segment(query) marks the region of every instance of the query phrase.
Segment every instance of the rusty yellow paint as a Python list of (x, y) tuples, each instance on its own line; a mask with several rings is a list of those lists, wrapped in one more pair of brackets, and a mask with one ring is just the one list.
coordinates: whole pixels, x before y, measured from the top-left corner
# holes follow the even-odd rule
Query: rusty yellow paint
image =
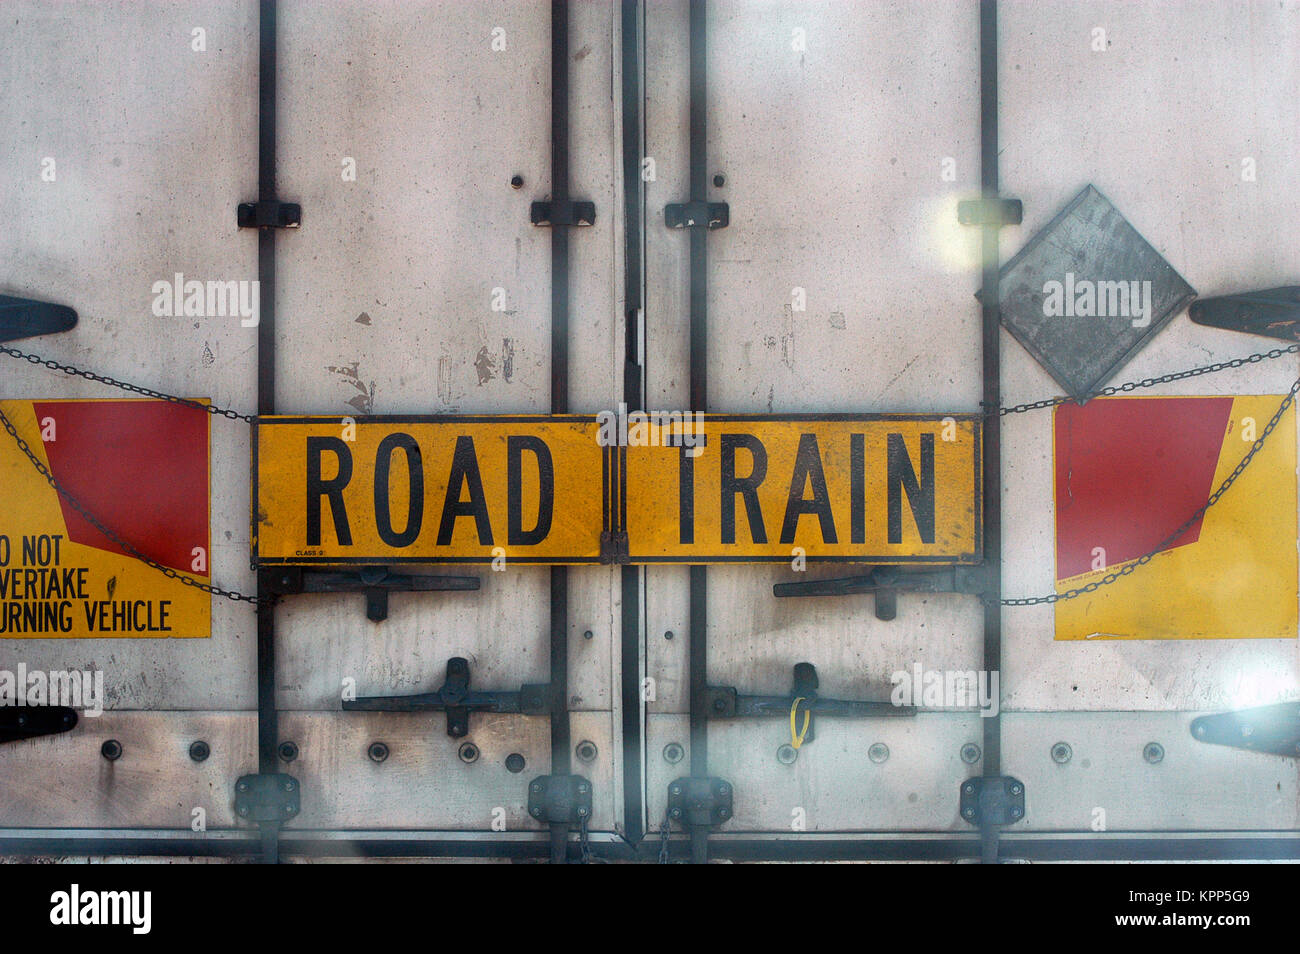
[[(698, 415), (613, 418), (494, 416), (445, 418), (263, 418), (257, 428), (254, 536), (257, 560), (266, 564), (421, 563), (767, 562), (796, 560), (913, 563), (976, 562), (980, 555), (980, 431), (977, 417), (904, 415), (765, 418)], [(614, 541), (625, 532), (626, 552)]]

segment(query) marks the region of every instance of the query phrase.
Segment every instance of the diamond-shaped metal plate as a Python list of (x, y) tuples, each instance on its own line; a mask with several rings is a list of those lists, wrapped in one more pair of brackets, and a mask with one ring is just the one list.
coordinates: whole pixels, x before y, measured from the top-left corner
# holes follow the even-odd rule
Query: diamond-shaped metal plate
[(1160, 328), (1190, 303), (1197, 293), (1100, 192), (1089, 184), (1003, 267), (1000, 274), (1001, 317), (1005, 326), (1071, 396), (1081, 397), (1111, 378)]

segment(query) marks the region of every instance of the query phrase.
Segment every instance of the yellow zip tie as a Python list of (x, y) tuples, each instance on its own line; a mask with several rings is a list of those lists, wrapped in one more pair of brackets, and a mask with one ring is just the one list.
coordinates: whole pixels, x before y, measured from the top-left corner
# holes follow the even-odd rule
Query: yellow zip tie
[(805, 710), (802, 731), (796, 732), (796, 714), (799, 703), (804, 701), (804, 697), (795, 697), (790, 713), (790, 724), (792, 747), (797, 750), (803, 743), (809, 728), (811, 715), (810, 710)]

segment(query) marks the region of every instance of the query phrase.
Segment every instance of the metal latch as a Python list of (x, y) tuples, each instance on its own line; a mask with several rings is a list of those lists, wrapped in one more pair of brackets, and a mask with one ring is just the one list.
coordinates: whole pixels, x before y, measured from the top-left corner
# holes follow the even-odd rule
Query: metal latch
[(239, 228), (263, 228), (294, 229), (301, 227), (301, 205), (294, 203), (286, 203), (271, 199), (248, 203), (240, 203), (237, 208), (237, 222)]
[(67, 306), (0, 294), (0, 342), (67, 331), (76, 326), (78, 320), (76, 311)]
[(1300, 702), (1288, 702), (1199, 717), (1192, 721), (1191, 733), (1198, 741), (1294, 758), (1300, 757)]
[(562, 226), (585, 227), (594, 225), (596, 214), (595, 204), (591, 201), (561, 199), (559, 200), (535, 201), (530, 206), (530, 217), (532, 225), (540, 227), (558, 227)]
[(580, 825), (592, 815), (592, 786), (588, 779), (575, 775), (550, 775), (535, 778), (529, 784), (528, 810), (531, 817), (539, 821), (554, 825)]
[(58, 706), (23, 706), (0, 706), (0, 743), (17, 741), (66, 732), (77, 726), (78, 717), (74, 708)]
[(709, 202), (698, 200), (693, 201), (665, 205), (664, 215), (665, 223), (669, 228), (677, 229), (696, 228), (706, 228), (710, 230), (725, 228), (729, 225), (729, 205), (724, 202)]
[(286, 821), (298, 815), (300, 810), (300, 785), (295, 778), (287, 774), (258, 774), (241, 776), (236, 782), (235, 811), (242, 820), (258, 823), (276, 823)]
[(792, 725), (801, 724), (802, 728), (791, 731), (800, 745), (811, 742), (815, 736), (812, 723), (814, 715), (856, 718), (915, 716), (915, 707), (895, 705), (891, 702), (844, 700), (818, 697), (819, 681), (814, 664), (802, 662), (793, 666), (793, 685), (789, 696), (740, 695), (733, 687), (706, 687), (708, 719), (746, 717), (789, 717)]
[(275, 595), (290, 595), (304, 593), (365, 592), (367, 618), (376, 622), (386, 620), (388, 613), (388, 596), (389, 592), (476, 591), (481, 587), (477, 577), (425, 575), (393, 573), (383, 566), (364, 566), (353, 569), (315, 570), (292, 567), (262, 568), (264, 588)]
[(1010, 825), (1023, 819), (1025, 815), (1025, 788), (1022, 782), (1012, 777), (994, 776), (990, 777), (972, 777), (962, 783), (960, 793), (960, 810), (962, 818), (973, 825)]
[(987, 590), (985, 567), (981, 566), (958, 566), (930, 569), (917, 569), (883, 565), (874, 567), (865, 575), (843, 578), (782, 583), (773, 585), (773, 595), (779, 597), (840, 596), (863, 593), (875, 594), (875, 616), (881, 620), (893, 620), (897, 614), (897, 592), (950, 592), (977, 595), (983, 595)]
[(1266, 336), (1291, 341), (1300, 341), (1300, 286), (1286, 286), (1276, 288), (1201, 300), (1191, 304), (1188, 317), (1197, 324), (1222, 329)]
[(477, 691), (469, 689), (470, 673), (468, 661), (462, 657), (453, 657), (447, 661), (445, 683), (435, 692), (411, 695), (363, 697), (341, 703), (345, 711), (446, 711), (447, 735), (453, 738), (463, 737), (469, 733), (469, 716), (471, 712), (516, 713), (530, 715), (547, 715), (550, 711), (550, 684), (526, 684), (518, 691)]

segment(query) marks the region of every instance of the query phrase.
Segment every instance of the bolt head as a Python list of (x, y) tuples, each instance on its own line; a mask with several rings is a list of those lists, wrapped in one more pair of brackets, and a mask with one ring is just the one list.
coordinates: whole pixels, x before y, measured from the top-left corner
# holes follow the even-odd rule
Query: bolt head
[(967, 818), (973, 818), (975, 815), (975, 809), (972, 807), (967, 807), (962, 812), (963, 816)]
[(968, 782), (963, 785), (963, 792), (966, 794), (974, 794), (975, 790), (975, 786), (973, 782)]
[(237, 784), (237, 791), (242, 792), (247, 792), (249, 789), (249, 784), (244, 781), (239, 781)]
[(530, 791), (535, 794), (540, 794), (543, 790), (543, 786), (541, 782), (536, 782), (536, 781), (530, 784)]
[(718, 817), (724, 819), (729, 818), (731, 814), (730, 810), (724, 807), (718, 809)]
[(1023, 792), (1023, 786), (1018, 783), (1013, 783), (1010, 787), (1010, 791), (1013, 796), (1020, 796)]
[(717, 789), (718, 794), (724, 796), (730, 793), (730, 788), (728, 784), (724, 782), (718, 784)]
[(530, 810), (530, 814), (536, 818), (540, 818), (542, 814), (542, 811), (540, 807), (535, 807)]
[(293, 792), (296, 787), (296, 783), (291, 779), (287, 780), (283, 783), (283, 790), (286, 792)]
[(682, 792), (681, 786), (676, 784), (672, 784), (669, 789), (669, 794), (672, 796), (680, 796)]
[(1018, 807), (1013, 807), (1010, 812), (1011, 818), (1020, 818), (1022, 814), (1022, 810)]
[(244, 805), (239, 805), (237, 811), (240, 816), (246, 816), (249, 814), (249, 810), (248, 806)]
[(579, 794), (587, 794), (590, 790), (590, 786), (585, 782), (580, 782), (577, 786), (577, 790)]
[(579, 818), (583, 818), (587, 817), (588, 813), (588, 809), (584, 806), (579, 806), (576, 811), (576, 813)]
[(681, 818), (682, 814), (681, 809), (675, 808), (670, 810), (670, 817), (677, 819)]

